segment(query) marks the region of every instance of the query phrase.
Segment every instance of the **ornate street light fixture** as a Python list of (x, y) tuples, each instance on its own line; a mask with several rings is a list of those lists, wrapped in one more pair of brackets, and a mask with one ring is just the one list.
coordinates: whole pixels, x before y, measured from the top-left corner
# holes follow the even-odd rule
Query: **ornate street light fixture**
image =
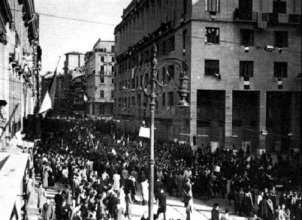
[(150, 92), (145, 86), (149, 86), (144, 83), (145, 79), (145, 75), (149, 72), (150, 68), (146, 69), (143, 76), (142, 85), (143, 92), (150, 98), (150, 154), (149, 169), (150, 167), (149, 176), (150, 181), (149, 186), (149, 203), (148, 209), (149, 219), (153, 220), (154, 206), (154, 166), (155, 162), (154, 157), (154, 118), (156, 105), (156, 101), (158, 96), (162, 92), (162, 88), (166, 85), (161, 84), (157, 79), (158, 70), (162, 67), (168, 65), (166, 64), (172, 63), (176, 65), (180, 72), (178, 91), (180, 98), (178, 105), (180, 107), (185, 107), (190, 105), (186, 100), (189, 92), (188, 87), (189, 77), (185, 74), (188, 69), (188, 64), (183, 60), (179, 58), (171, 58), (171, 57), (160, 59), (159, 62), (163, 62), (158, 67), (157, 52), (157, 48), (154, 43), (152, 51), (151, 67), (151, 71)]

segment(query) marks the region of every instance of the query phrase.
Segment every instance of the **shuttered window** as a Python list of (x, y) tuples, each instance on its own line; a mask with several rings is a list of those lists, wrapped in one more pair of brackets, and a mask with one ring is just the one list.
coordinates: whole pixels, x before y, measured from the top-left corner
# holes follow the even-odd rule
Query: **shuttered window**
[(210, 12), (219, 12), (220, 10), (220, 0), (205, 0), (205, 11)]

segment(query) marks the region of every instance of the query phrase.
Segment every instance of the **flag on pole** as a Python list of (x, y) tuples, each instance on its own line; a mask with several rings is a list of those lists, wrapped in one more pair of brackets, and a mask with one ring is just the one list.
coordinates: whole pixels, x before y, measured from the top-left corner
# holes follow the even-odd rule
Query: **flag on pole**
[[(43, 117), (45, 117), (45, 113), (49, 110), (53, 108), (57, 84), (57, 67), (56, 68), (52, 80), (48, 90), (46, 92), (44, 98), (40, 107), (39, 114), (43, 114)], [(59, 64), (60, 57), (58, 61)], [(59, 65), (57, 63), (57, 66)]]

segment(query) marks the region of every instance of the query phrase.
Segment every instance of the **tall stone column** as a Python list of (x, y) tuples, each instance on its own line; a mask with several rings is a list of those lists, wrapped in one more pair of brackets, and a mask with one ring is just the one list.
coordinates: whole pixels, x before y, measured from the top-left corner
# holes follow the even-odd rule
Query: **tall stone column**
[(267, 99), (267, 95), (266, 91), (261, 91), (260, 94), (260, 98), (259, 115), (259, 144), (258, 148), (261, 149), (266, 149), (266, 135), (262, 135), (261, 132), (262, 130), (266, 130), (266, 109)]
[(225, 147), (232, 147), (232, 121), (233, 115), (232, 117), (233, 100), (233, 96), (232, 91), (233, 90), (229, 89), (225, 91)]

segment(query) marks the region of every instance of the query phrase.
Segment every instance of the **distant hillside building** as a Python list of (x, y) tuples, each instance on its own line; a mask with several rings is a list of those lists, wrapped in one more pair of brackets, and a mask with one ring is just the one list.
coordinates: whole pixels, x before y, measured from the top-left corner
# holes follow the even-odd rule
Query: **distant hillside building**
[(88, 99), (86, 112), (91, 116), (112, 116), (113, 112), (114, 82), (114, 68), (115, 62), (114, 45), (114, 41), (102, 41), (100, 38), (95, 44), (92, 51), (86, 53), (86, 80), (87, 78), (86, 87), (86, 92)]

